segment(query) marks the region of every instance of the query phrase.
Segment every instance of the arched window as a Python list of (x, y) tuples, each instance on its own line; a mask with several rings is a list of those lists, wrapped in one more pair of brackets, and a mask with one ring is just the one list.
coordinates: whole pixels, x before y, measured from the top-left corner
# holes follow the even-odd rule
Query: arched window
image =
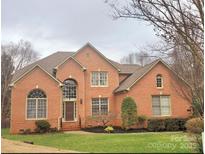
[(156, 84), (157, 88), (162, 88), (163, 86), (163, 80), (162, 75), (158, 74), (156, 77)]
[(66, 99), (76, 99), (76, 89), (77, 85), (75, 81), (71, 79), (68, 79), (63, 82), (64, 83), (63, 90), (63, 98)]
[(38, 89), (35, 89), (33, 90), (28, 94), (27, 99), (27, 119), (42, 119), (46, 118), (47, 112), (47, 100), (46, 95), (42, 90)]

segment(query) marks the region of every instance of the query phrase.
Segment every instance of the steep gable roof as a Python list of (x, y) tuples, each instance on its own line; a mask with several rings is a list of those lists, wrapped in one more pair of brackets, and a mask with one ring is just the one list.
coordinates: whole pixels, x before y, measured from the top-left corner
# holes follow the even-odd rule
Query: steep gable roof
[(162, 60), (160, 59), (158, 59), (152, 62), (153, 63), (148, 64), (143, 67), (138, 69), (131, 75), (125, 80), (121, 83), (119, 87), (115, 89), (114, 93), (116, 93), (124, 91), (129, 91), (131, 87), (143, 77), (151, 70), (152, 70), (153, 67), (160, 62), (163, 64), (170, 70), (179, 78), (189, 86), (189, 85), (182, 77), (178, 76), (176, 72), (172, 69), (171, 68), (169, 65)]
[(55, 66), (56, 66), (61, 62), (68, 57), (70, 57), (75, 52), (57, 52), (53, 54), (44, 58), (33, 63), (29, 65), (28, 65), (21, 69), (16, 71), (13, 76), (12, 81), (12, 83), (16, 82), (21, 76), (30, 70), (36, 65), (42, 66), (41, 67), (45, 70), (46, 70), (51, 76), (53, 72), (53, 68), (55, 68)]
[(84, 47), (89, 47), (93, 49), (95, 49), (93, 50), (97, 52), (95, 53), (97, 53), (104, 59), (112, 66), (120, 72), (120, 70), (117, 66), (117, 65), (114, 64), (107, 58), (98, 50), (90, 43), (89, 42), (87, 43), (76, 52), (73, 54), (73, 56), (74, 58), (76, 54), (77, 55), (80, 51), (81, 53), (82, 49), (86, 48)]
[(155, 61), (149, 64), (144, 66), (144, 67), (138, 69), (123, 82), (120, 85), (115, 91), (115, 93), (123, 91), (129, 90), (129, 89), (133, 84), (134, 83), (147, 73), (157, 62), (158, 64), (158, 60)]
[(68, 60), (72, 60), (76, 62), (83, 70), (86, 70), (86, 67), (85, 67), (77, 60), (71, 56), (67, 58), (65, 59), (67, 60), (65, 60), (56, 66), (55, 65), (55, 69), (57, 69), (62, 65)]
[[(38, 65), (50, 75), (54, 74), (53, 73), (53, 69), (55, 69), (65, 62), (67, 59), (71, 58), (76, 62), (84, 69), (86, 69), (81, 63), (74, 58), (74, 54), (75, 56), (76, 52), (67, 52), (59, 51), (48, 56), (33, 63), (28, 65), (21, 69), (16, 71), (13, 76), (11, 83), (12, 84), (13, 84), (19, 80), (19, 79), (36, 66)], [(121, 64), (107, 58), (103, 55), (89, 43), (87, 43), (84, 47), (88, 45), (94, 49), (109, 63), (118, 70), (120, 70), (119, 74), (120, 73), (125, 74), (131, 74), (141, 67), (138, 66), (140, 65), (130, 64)], [(82, 48), (77, 51), (77, 52), (83, 48), (82, 46)]]
[(62, 84), (59, 80), (52, 76), (52, 75), (39, 65), (37, 64), (35, 65), (29, 69), (29, 70), (25, 72), (20, 76), (19, 77), (18, 79), (13, 81), (10, 85), (11, 86), (13, 86), (16, 82), (22, 78), (27, 74), (31, 72), (33, 70), (38, 67), (39, 68), (44, 72), (49, 75), (52, 79), (58, 83), (59, 83), (60, 87)]

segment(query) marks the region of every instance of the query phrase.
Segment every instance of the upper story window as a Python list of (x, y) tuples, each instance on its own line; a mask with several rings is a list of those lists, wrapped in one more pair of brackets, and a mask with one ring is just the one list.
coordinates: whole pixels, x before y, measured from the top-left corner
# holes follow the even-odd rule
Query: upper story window
[(64, 83), (63, 90), (63, 98), (66, 99), (76, 99), (76, 90), (77, 86), (76, 81), (75, 81), (71, 79), (68, 79), (63, 82)]
[(36, 89), (34, 90), (33, 90), (28, 94), (27, 99), (27, 119), (41, 119), (46, 118), (47, 112), (47, 99), (46, 95), (42, 90)]
[(98, 71), (100, 72), (92, 72), (91, 81), (91, 85), (94, 86), (100, 86), (98, 87), (103, 86), (101, 87), (106, 86), (108, 85), (108, 76), (107, 72), (102, 72)]
[(157, 88), (162, 88), (163, 86), (163, 80), (162, 75), (158, 74), (156, 77), (156, 84)]

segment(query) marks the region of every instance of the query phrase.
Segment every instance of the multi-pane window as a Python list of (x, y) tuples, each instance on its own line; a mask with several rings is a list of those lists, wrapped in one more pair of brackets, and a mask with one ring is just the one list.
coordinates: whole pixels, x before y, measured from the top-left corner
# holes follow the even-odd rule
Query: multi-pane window
[(92, 81), (91, 82), (92, 86), (107, 86), (108, 82), (107, 72), (92, 72)]
[(42, 90), (36, 89), (34, 90), (33, 90), (28, 94), (27, 99), (27, 119), (37, 119), (46, 118), (47, 111), (46, 107), (47, 109), (47, 102), (46, 95)]
[(106, 98), (93, 98), (92, 101), (92, 115), (95, 115), (93, 116), (98, 115), (107, 115), (108, 113), (108, 99)]
[(152, 96), (152, 107), (153, 115), (160, 116), (166, 115), (170, 115), (170, 97), (168, 96)]
[(161, 75), (157, 75), (156, 78), (156, 85), (158, 88), (162, 88), (163, 86), (163, 80)]
[(94, 86), (98, 86), (99, 85), (99, 81), (98, 78), (99, 80), (98, 73), (99, 72), (92, 72), (92, 85)]
[(68, 79), (64, 81), (63, 91), (63, 95), (64, 99), (76, 99), (76, 89), (77, 85), (75, 81), (70, 79)]

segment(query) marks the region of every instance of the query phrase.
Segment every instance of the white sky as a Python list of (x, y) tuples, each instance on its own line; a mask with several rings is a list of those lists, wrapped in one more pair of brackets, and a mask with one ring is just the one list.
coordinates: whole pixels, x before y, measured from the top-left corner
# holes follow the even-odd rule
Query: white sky
[(40, 53), (41, 57), (44, 57), (56, 51), (75, 51), (82, 47), (85, 43), (90, 42), (108, 58), (118, 61), (124, 56), (131, 52), (140, 52), (137, 48), (141, 48), (147, 44), (153, 44), (157, 39), (150, 25), (131, 19), (127, 19), (113, 20), (111, 16), (112, 12), (111, 8), (102, 0), (28, 0), (2, 0), (2, 43), (11, 42), (9, 41), (17, 42), (21, 39), (30, 41), (33, 45), (34, 49)]

